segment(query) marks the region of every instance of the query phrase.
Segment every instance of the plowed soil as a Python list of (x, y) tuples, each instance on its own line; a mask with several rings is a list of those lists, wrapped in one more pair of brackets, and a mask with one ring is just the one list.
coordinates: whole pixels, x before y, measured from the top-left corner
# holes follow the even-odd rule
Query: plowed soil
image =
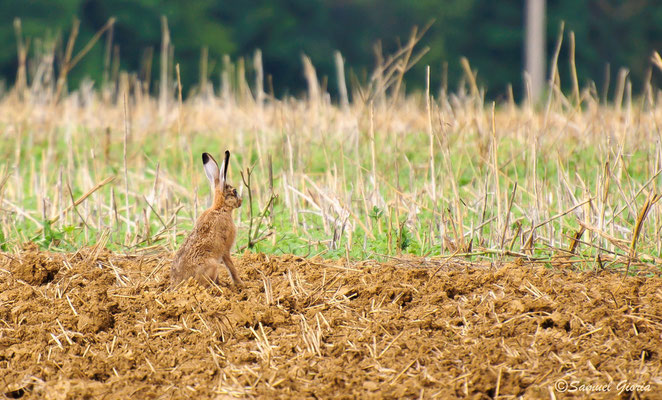
[[(226, 398), (230, 396), (273, 398), (586, 398), (662, 398), (662, 279), (658, 277), (627, 277), (607, 272), (583, 272), (509, 263), (499, 267), (414, 259), (380, 263), (369, 261), (355, 263), (247, 253), (234, 259), (248, 287), (239, 291), (228, 284), (206, 289), (191, 281), (171, 290), (168, 276), (171, 253), (121, 255), (98, 249), (84, 249), (74, 254), (42, 252), (28, 245), (21, 253), (0, 255), (0, 396), (15, 398), (75, 399), (87, 398)], [(576, 385), (564, 393), (559, 380)]]

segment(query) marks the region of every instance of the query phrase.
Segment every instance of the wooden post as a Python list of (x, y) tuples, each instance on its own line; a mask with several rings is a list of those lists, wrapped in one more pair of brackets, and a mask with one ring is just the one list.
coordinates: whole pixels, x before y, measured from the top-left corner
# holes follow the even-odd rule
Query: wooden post
[(530, 87), (531, 101), (535, 102), (539, 100), (544, 86), (545, 66), (545, 58), (546, 50), (545, 43), (546, 33), (545, 10), (545, 0), (526, 0), (526, 7), (525, 58), (525, 73), (530, 77)]

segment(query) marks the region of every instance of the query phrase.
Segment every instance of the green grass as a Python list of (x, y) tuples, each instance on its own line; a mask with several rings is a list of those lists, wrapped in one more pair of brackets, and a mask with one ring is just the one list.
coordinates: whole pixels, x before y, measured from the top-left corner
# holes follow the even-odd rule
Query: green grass
[[(365, 191), (373, 191), (369, 136), (361, 132), (358, 163), (348, 142), (336, 140), (317, 141), (309, 137), (297, 144), (306, 155), (292, 161), (295, 172), (321, 184), (330, 170), (344, 171), (345, 186), (341, 188), (349, 206), (369, 230), (355, 224), (349, 241), (348, 226), (336, 228), (337, 240), (333, 241), (332, 228), (323, 229), (322, 215), (308, 212), (300, 215), (298, 229), (292, 226), (292, 208), (284, 203), (283, 189), (289, 166), (288, 158), (277, 156), (278, 147), (286, 147), (282, 137), (273, 138), (272, 152), (275, 191), (279, 196), (274, 205), (274, 216), (263, 218), (262, 230), (275, 232), (273, 236), (254, 245), (250, 250), (271, 253), (287, 253), (359, 259), (395, 254), (440, 255), (447, 250), (435, 236), (453, 235), (451, 220), (457, 220), (461, 212), (465, 232), (487, 220), (499, 218), (494, 191), (489, 144), (481, 146), (479, 135), (472, 131), (450, 138), (447, 151), (435, 151), (440, 200), (433, 205), (425, 187), (429, 179), (426, 173), (428, 137), (420, 132), (375, 135), (387, 139), (377, 144), (376, 175), (380, 195), (388, 204), (363, 208), (364, 196), (356, 187), (361, 178)], [(57, 127), (52, 135), (42, 135), (31, 129), (2, 141), (0, 153), (9, 157), (5, 170), (14, 170), (7, 183), (20, 182), (21, 186), (13, 190), (14, 197), (21, 199), (20, 207), (36, 219), (18, 217), (10, 229), (3, 229), (3, 247), (28, 240), (37, 241), (42, 247), (68, 251), (94, 243), (104, 229), (110, 232), (109, 248), (120, 251), (161, 244), (173, 249), (183, 240), (183, 234), (191, 228), (194, 218), (192, 197), (198, 196), (198, 213), (207, 205), (209, 190), (197, 155), (206, 150), (220, 152), (223, 146), (213, 132), (192, 132), (183, 134), (187, 149), (183, 149), (169, 139), (164, 147), (164, 140), (153, 132), (146, 132), (138, 144), (129, 144), (129, 176), (132, 186), (129, 198), (130, 218), (135, 221), (150, 208), (142, 196), (149, 196), (157, 167), (185, 191), (169, 199), (171, 210), (177, 202), (185, 206), (178, 211), (177, 237), (171, 234), (149, 239), (145, 236), (126, 242), (127, 234), (136, 230), (125, 223), (114, 223), (112, 212), (99, 208), (92, 212), (84, 209), (85, 202), (76, 208), (92, 222), (85, 225), (75, 209), (69, 212), (65, 222), (48, 223), (38, 211), (45, 198), (50, 202), (59, 195), (63, 198), (60, 210), (72, 202), (65, 182), (56, 190), (60, 170), (65, 171), (64, 180), (70, 181), (74, 200), (81, 197), (90, 186), (108, 176), (115, 176), (116, 180), (85, 200), (93, 207), (96, 202), (109, 203), (111, 186), (120, 209), (125, 203), (123, 184), (123, 144), (115, 131), (108, 151), (104, 150), (103, 134), (84, 126), (74, 126), (70, 148), (64, 128)], [(608, 156), (598, 143), (579, 144), (569, 140), (567, 153), (556, 145), (552, 152), (538, 155), (535, 175), (540, 190), (551, 193), (563, 186), (560, 177), (563, 173), (573, 182), (572, 193), (577, 199), (584, 197), (584, 190), (593, 190)], [(515, 182), (532, 182), (531, 161), (526, 142), (518, 138), (505, 136), (498, 142), (499, 189), (502, 196), (509, 195)], [(622, 165), (621, 178), (629, 193), (649, 179), (650, 151), (635, 147), (615, 161)], [(235, 186), (241, 186), (237, 167), (256, 166), (253, 179), (258, 188), (253, 206), (255, 215), (264, 206), (267, 175), (260, 167), (258, 149), (251, 147), (244, 152), (235, 151), (231, 173)], [(515, 196), (508, 231), (514, 232), (518, 224), (531, 227), (526, 208), (537, 204), (532, 192), (520, 189)], [(490, 222), (482, 228), (480, 237), (468, 234), (466, 241), (474, 237), (476, 244), (494, 248), (502, 227)], [(580, 227), (571, 215), (550, 223), (560, 243)], [(238, 212), (239, 234), (236, 247), (247, 247), (248, 201)], [(554, 215), (570, 205), (560, 196), (553, 196), (544, 205), (543, 215)], [(636, 216), (627, 208), (614, 222), (625, 227), (633, 227)], [(148, 222), (152, 235), (165, 227), (153, 211)], [(488, 189), (487, 200), (490, 205), (482, 216), (482, 196), (487, 181)], [(617, 185), (611, 185), (607, 196), (619, 204)], [(534, 255), (543, 256), (551, 251), (547, 246), (538, 245)], [(418, 212), (407, 217), (412, 200), (420, 204)], [(459, 202), (453, 199), (450, 181), (456, 181)], [(304, 201), (298, 200), (300, 210), (315, 211)], [(402, 192), (401, 211), (396, 210), (397, 192)], [(41, 179), (47, 182), (45, 191), (36, 189)], [(88, 185), (81, 182), (81, 170), (86, 170)], [(587, 186), (583, 189), (572, 176), (580, 177)], [(522, 243), (516, 243), (514, 249), (520, 252)], [(20, 151), (18, 162), (15, 156), (17, 147)], [(260, 131), (255, 136), (272, 134)], [(134, 167), (137, 159), (141, 168)], [(656, 249), (651, 255), (660, 256)]]

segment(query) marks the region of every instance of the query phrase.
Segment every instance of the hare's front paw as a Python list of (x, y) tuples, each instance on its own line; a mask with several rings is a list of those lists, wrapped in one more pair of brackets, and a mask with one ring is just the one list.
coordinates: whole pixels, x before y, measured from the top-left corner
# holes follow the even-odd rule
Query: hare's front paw
[(246, 288), (246, 286), (244, 282), (240, 279), (238, 278), (237, 280), (233, 282), (233, 286), (237, 289), (240, 290)]

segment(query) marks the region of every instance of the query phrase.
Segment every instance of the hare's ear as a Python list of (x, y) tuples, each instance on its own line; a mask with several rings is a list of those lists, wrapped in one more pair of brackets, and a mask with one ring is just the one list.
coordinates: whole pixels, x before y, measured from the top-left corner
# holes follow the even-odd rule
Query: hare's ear
[(230, 152), (227, 150), (226, 149), (223, 165), (223, 172), (222, 179), (223, 185), (224, 187), (227, 180), (227, 172), (229, 164)]
[(214, 158), (210, 154), (205, 152), (206, 153), (202, 153), (202, 160), (205, 172), (206, 175), (210, 183), (213, 187), (220, 185), (220, 171), (218, 166)]

